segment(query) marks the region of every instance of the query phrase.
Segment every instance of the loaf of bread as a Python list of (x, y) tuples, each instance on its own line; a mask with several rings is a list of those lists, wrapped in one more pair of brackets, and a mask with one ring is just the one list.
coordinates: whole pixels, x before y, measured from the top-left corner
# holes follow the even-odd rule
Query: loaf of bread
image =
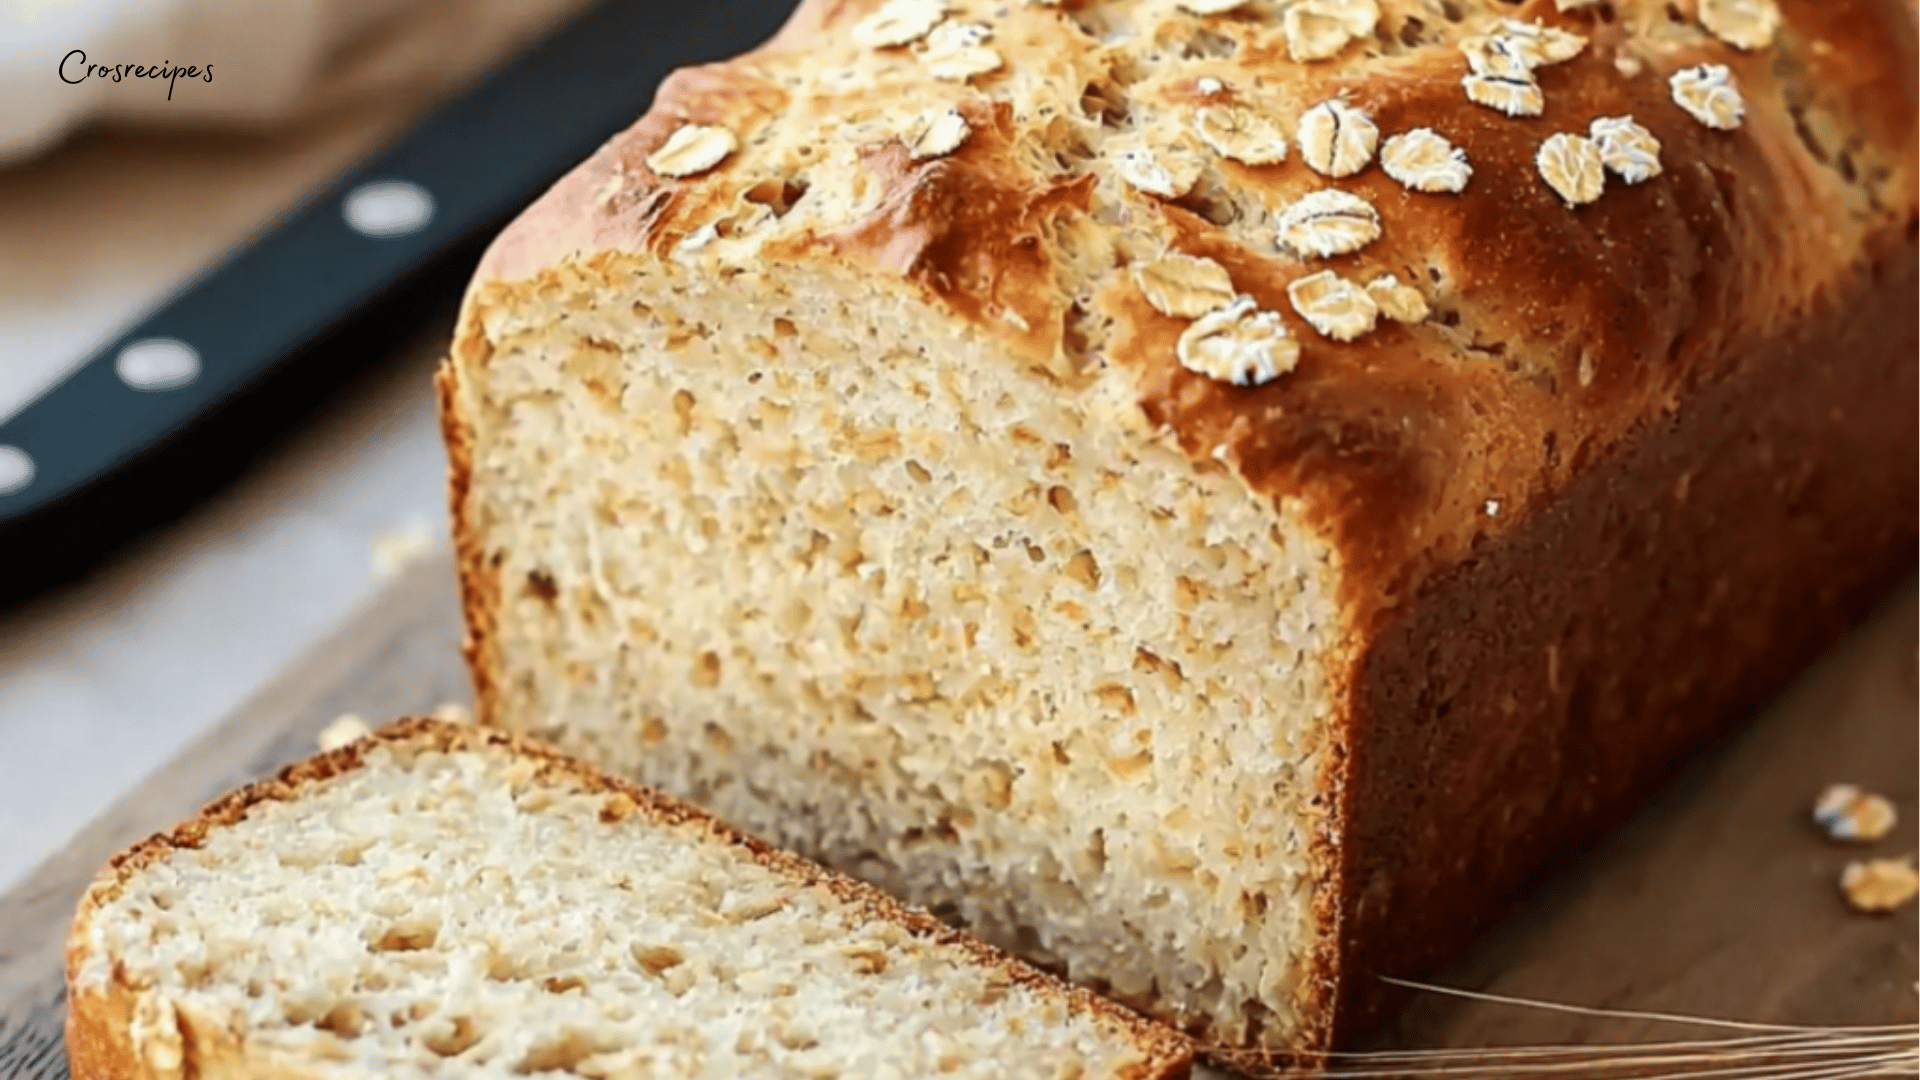
[(69, 946), (68, 1046), (75, 1080), (292, 1077), (421, 1080), (428, 1077), (769, 1078), (816, 1080), (939, 1077), (1150, 1080), (1187, 1076), (1190, 1052), (1182, 1036), (1042, 974), (877, 893), (735, 832), (695, 809), (500, 734), (419, 719), (401, 722), (214, 803), (196, 819), (119, 855), (83, 899)]
[(806, 0), (777, 39), (747, 56), (673, 76), (649, 112), (553, 188), (496, 241), (470, 290), (440, 383), (478, 712), (715, 810), (1225, 1046), (1304, 1054), (1359, 1032), (1391, 1004), (1379, 977), (1430, 973), (1542, 873), (1622, 818), (1681, 761), (1772, 691), (1914, 563), (1916, 512), (1915, 22), (1900, 0)]

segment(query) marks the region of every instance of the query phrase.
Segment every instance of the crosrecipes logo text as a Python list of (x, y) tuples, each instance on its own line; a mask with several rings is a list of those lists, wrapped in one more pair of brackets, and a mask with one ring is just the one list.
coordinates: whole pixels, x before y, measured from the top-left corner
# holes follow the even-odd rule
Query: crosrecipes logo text
[(212, 65), (173, 66), (170, 61), (158, 65), (144, 64), (121, 64), (107, 65), (90, 63), (84, 50), (74, 49), (63, 57), (59, 66), (59, 76), (64, 83), (79, 84), (90, 78), (105, 79), (118, 83), (127, 78), (164, 79), (168, 82), (167, 99), (172, 100), (175, 82), (181, 78), (196, 79), (211, 83), (213, 78)]

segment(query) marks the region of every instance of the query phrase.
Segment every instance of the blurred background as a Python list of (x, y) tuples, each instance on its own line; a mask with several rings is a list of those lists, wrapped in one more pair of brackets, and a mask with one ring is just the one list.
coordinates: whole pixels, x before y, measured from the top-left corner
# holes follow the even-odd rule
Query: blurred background
[[(0, 427), (88, 357), (336, 178), (587, 7), (586, 0), (0, 0)], [(407, 563), (446, 547), (443, 461), (428, 378), (446, 340), (454, 293), (441, 287), (375, 356), (339, 357), (343, 372), (267, 441), (241, 450), (228, 478), (171, 519), (137, 533), (73, 578), (46, 589), (20, 559), (0, 571), (32, 596), (0, 604), (0, 891), (10, 886), (81, 827), (320, 640)], [(212, 66), (213, 79), (65, 79), (81, 69), (61, 63), (76, 48), (92, 63)]]

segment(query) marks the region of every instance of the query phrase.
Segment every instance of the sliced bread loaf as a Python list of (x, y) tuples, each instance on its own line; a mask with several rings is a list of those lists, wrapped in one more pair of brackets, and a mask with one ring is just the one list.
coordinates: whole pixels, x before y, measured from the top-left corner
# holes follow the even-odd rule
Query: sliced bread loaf
[(1182, 1037), (1014, 961), (877, 892), (761, 844), (692, 808), (503, 735), (414, 718), (221, 799), (196, 818), (116, 857), (81, 902), (69, 945), (69, 1047), (74, 1077), (513, 1077), (915, 1077), (1153, 1078), (1186, 1076), (1189, 1051)]

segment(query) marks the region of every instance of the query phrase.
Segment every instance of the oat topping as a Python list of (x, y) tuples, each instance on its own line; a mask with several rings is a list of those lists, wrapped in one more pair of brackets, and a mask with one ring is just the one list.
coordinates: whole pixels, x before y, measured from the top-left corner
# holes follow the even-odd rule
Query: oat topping
[(1196, 318), (1234, 303), (1236, 296), (1228, 271), (1214, 260), (1175, 253), (1144, 263), (1135, 263), (1131, 269), (1135, 283), (1152, 307), (1163, 314), (1183, 318)]
[(1854, 784), (1832, 784), (1822, 791), (1816, 800), (1812, 813), (1813, 819), (1826, 833), (1830, 839), (1846, 842), (1871, 842), (1885, 837), (1897, 823), (1897, 814), (1892, 803), (1883, 796), (1862, 789)]
[(1176, 0), (1179, 7), (1193, 14), (1205, 16), (1210, 15), (1224, 14), (1242, 6), (1248, 0)]
[(963, 115), (955, 108), (929, 110), (921, 115), (908, 130), (905, 138), (912, 160), (923, 160), (945, 156), (959, 147), (969, 135), (970, 129)]
[(1644, 63), (1638, 56), (1622, 52), (1615, 56), (1613, 62), (1616, 71), (1622, 75), (1629, 78), (1637, 76), (1644, 70)]
[(1526, 23), (1511, 19), (1502, 19), (1499, 24), (1499, 34), (1515, 42), (1518, 50), (1530, 67), (1542, 67), (1564, 62), (1578, 55), (1587, 46), (1587, 39), (1582, 35), (1537, 23)]
[(1544, 96), (1539, 86), (1530, 73), (1520, 77), (1488, 76), (1471, 72), (1461, 80), (1469, 100), (1515, 117), (1540, 115), (1544, 107)]
[(1781, 16), (1774, 0), (1699, 0), (1698, 15), (1700, 22), (1712, 35), (1741, 50), (1757, 50), (1766, 48), (1771, 44), (1781, 22)]
[(1213, 96), (1222, 93), (1225, 88), (1224, 83), (1218, 78), (1208, 76), (1197, 79), (1196, 88), (1199, 93), (1205, 96)]
[(1543, 142), (1536, 155), (1536, 164), (1542, 178), (1570, 207), (1592, 202), (1599, 198), (1604, 188), (1605, 176), (1601, 151), (1592, 140), (1578, 134), (1556, 133)]
[(318, 737), (318, 747), (323, 752), (329, 752), (345, 746), (371, 734), (371, 729), (360, 715), (347, 713), (339, 716), (322, 730)]
[(1705, 126), (1720, 130), (1733, 130), (1740, 126), (1744, 117), (1744, 101), (1729, 69), (1722, 65), (1705, 64), (1675, 71), (1669, 81), (1673, 98), (1686, 112)]
[(1277, 221), (1277, 232), (1280, 243), (1300, 254), (1324, 257), (1357, 251), (1380, 236), (1380, 220), (1377, 210), (1362, 197), (1343, 190), (1328, 188), (1311, 192), (1282, 210)]
[(1265, 114), (1243, 106), (1217, 105), (1200, 108), (1194, 116), (1194, 128), (1199, 138), (1219, 155), (1251, 165), (1268, 165), (1284, 161), (1287, 154), (1286, 138), (1277, 121)]
[(1314, 106), (1301, 115), (1296, 134), (1303, 160), (1318, 173), (1336, 178), (1345, 177), (1361, 171), (1372, 159), (1379, 140), (1378, 128), (1367, 113), (1334, 98)]
[(1115, 156), (1115, 169), (1122, 180), (1138, 190), (1164, 198), (1178, 198), (1187, 194), (1199, 179), (1205, 164), (1198, 155), (1176, 146), (1134, 146), (1119, 151)]
[(1424, 296), (1416, 289), (1400, 282), (1396, 274), (1387, 274), (1375, 278), (1365, 285), (1366, 293), (1373, 301), (1381, 314), (1395, 321), (1403, 323), (1418, 323), (1426, 320), (1431, 311)]
[(1318, 332), (1336, 341), (1350, 341), (1374, 329), (1379, 313), (1376, 303), (1366, 290), (1328, 269), (1296, 280), (1288, 285), (1289, 298), (1296, 311)]
[(908, 45), (926, 36), (944, 19), (946, 12), (945, 0), (888, 0), (879, 9), (855, 25), (852, 35), (856, 43), (868, 48), (886, 48)]
[(1598, 149), (1605, 166), (1628, 183), (1637, 184), (1660, 174), (1662, 169), (1659, 157), (1661, 145), (1651, 132), (1630, 117), (1599, 117), (1590, 122), (1589, 136)]
[(1190, 325), (1177, 342), (1177, 356), (1183, 367), (1214, 379), (1242, 386), (1262, 386), (1297, 366), (1300, 345), (1288, 332), (1278, 313), (1258, 310), (1253, 297), (1241, 296), (1224, 308), (1206, 314)]
[(1491, 78), (1533, 81), (1531, 73), (1536, 65), (1530, 62), (1529, 53), (1518, 39), (1497, 34), (1471, 36), (1461, 40), (1458, 47), (1467, 60), (1471, 73)]
[(1841, 878), (1841, 888), (1850, 906), (1863, 913), (1880, 914), (1888, 913), (1913, 900), (1920, 891), (1920, 875), (1906, 859), (1874, 859), (1853, 862), (1846, 867)]
[(722, 127), (700, 124), (686, 124), (675, 131), (664, 144), (646, 159), (647, 168), (662, 176), (680, 178), (705, 172), (715, 167), (737, 149), (737, 139), (731, 131)]
[(931, 75), (944, 81), (964, 82), (976, 76), (990, 73), (1000, 68), (1004, 61), (998, 51), (983, 44), (991, 37), (991, 28), (984, 24), (947, 22), (940, 25), (929, 34), (921, 57)]
[(1380, 150), (1381, 168), (1392, 178), (1410, 189), (1432, 193), (1445, 192), (1458, 193), (1464, 189), (1472, 173), (1465, 152), (1431, 129), (1419, 128), (1388, 138)]
[(1286, 9), (1283, 16), (1283, 29), (1291, 57), (1297, 61), (1308, 62), (1333, 58), (1353, 40), (1371, 35), (1380, 16), (1376, 0), (1300, 0)]
[(1592, 6), (1601, 0), (1556, 0), (1557, 10), (1563, 12), (1579, 8)]

